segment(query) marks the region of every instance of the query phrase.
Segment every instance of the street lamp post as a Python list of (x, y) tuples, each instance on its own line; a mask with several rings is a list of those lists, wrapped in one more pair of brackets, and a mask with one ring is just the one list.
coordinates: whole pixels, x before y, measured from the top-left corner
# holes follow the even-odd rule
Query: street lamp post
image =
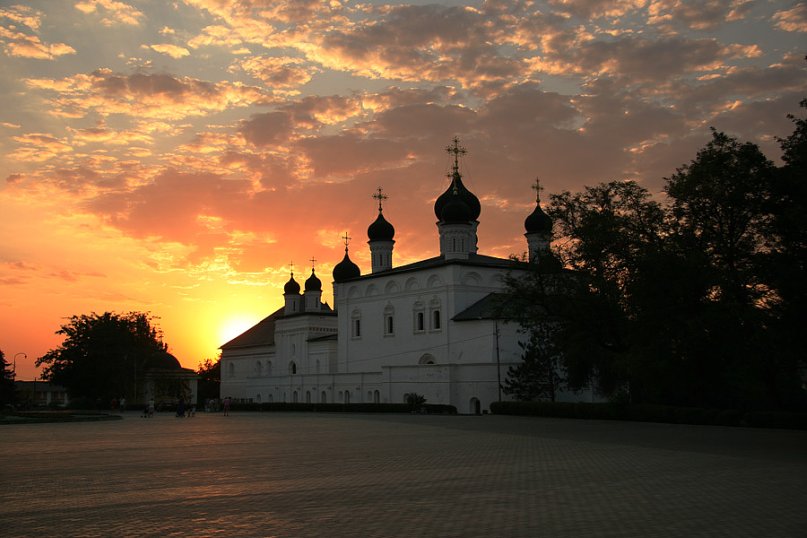
[(16, 360), (17, 356), (22, 355), (24, 359), (27, 359), (27, 354), (23, 352), (19, 352), (14, 355), (13, 360), (13, 365), (12, 365), (15, 378), (16, 378)]

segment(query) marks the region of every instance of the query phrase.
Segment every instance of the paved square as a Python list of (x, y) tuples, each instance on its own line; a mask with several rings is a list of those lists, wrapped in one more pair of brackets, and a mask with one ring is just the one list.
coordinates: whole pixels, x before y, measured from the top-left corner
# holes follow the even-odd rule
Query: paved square
[(131, 413), (123, 421), (0, 426), (0, 447), (3, 457), (0, 485), (0, 536), (28, 536), (427, 537), (807, 537), (807, 432), (496, 416), (474, 417), (281, 413), (200, 415), (188, 420), (160, 414), (150, 421)]

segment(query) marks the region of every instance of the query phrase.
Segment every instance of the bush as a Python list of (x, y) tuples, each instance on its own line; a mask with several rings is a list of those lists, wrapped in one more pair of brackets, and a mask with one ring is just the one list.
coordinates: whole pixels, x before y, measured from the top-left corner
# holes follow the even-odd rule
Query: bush
[[(231, 403), (231, 410), (235, 411), (274, 412), (302, 412), (379, 413), (409, 413), (412, 408), (407, 404), (377, 403), (352, 403), (348, 404), (330, 403), (323, 404), (319, 403), (296, 403), (286, 402), (256, 403)], [(456, 414), (457, 410), (454, 406), (438, 404), (426, 404), (422, 406), (422, 411), (427, 414)]]
[(776, 412), (744, 412), (736, 410), (724, 410), (680, 407), (652, 404), (640, 404), (626, 405), (622, 402), (610, 403), (563, 403), (543, 401), (533, 402), (511, 402), (495, 402), (491, 404), (491, 412), (496, 414), (538, 416), (586, 419), (606, 419), (702, 425), (743, 426), (796, 429), (807, 429), (807, 413)]

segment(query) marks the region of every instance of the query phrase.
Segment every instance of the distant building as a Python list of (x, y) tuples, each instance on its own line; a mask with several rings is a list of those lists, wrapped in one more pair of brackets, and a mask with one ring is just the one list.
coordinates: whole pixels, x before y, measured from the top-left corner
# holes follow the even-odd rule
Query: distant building
[[(493, 301), (505, 288), (504, 276), (526, 271), (526, 263), (477, 253), (477, 233), (481, 208), (479, 199), (463, 185), (457, 157), (463, 151), (455, 141), (452, 151), (455, 158), (449, 186), (434, 204), (440, 251), (439, 256), (397, 267), (393, 263), (395, 229), (383, 216), (382, 201), (387, 198), (378, 190), (378, 215), (368, 228), (372, 273), (363, 275), (349, 257), (347, 235), (343, 260), (332, 270), (335, 310), (321, 301), (322, 285), (313, 268), (302, 291), (293, 273), (283, 289), (285, 306), (221, 347), (221, 396), (254, 402), (365, 403), (403, 403), (408, 392), (424, 395), (429, 403), (454, 405), (460, 413), (481, 413), (499, 398), (499, 378), (503, 383), (509, 367), (521, 361), (518, 326), (497, 321)], [(558, 263), (549, 252), (553, 224), (538, 203), (525, 222), (529, 258), (535, 263)], [(558, 400), (592, 400), (591, 392), (558, 394)]]
[(67, 405), (70, 400), (65, 387), (44, 381), (23, 381), (17, 380), (15, 383), (15, 398), (18, 403), (28, 403), (33, 406), (40, 407), (49, 406), (53, 405), (62, 407)]

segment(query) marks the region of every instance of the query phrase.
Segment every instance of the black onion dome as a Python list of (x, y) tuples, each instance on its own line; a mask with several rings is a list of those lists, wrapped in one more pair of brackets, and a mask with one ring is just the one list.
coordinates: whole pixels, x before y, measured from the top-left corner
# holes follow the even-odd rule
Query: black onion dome
[(453, 174), (452, 181), (447, 190), (441, 195), (437, 199), (434, 206), (434, 211), (437, 218), (441, 220), (443, 210), (450, 200), (453, 194), (455, 186), (462, 200), (468, 207), (470, 212), (470, 216), (469, 220), (473, 221), (477, 220), (481, 212), (481, 205), (479, 199), (463, 185), (460, 173), (456, 171)]
[(551, 233), (552, 231), (553, 221), (542, 209), (539, 202), (534, 210), (525, 220), (524, 225), (527, 233)]
[(347, 250), (346, 251), (343, 260), (334, 267), (332, 275), (335, 282), (340, 282), (360, 276), (360, 270), (358, 266), (350, 260)]
[(389, 241), (393, 240), (395, 231), (393, 226), (384, 218), (380, 210), (377, 219), (369, 226), (367, 231), (369, 240), (372, 241)]
[(443, 207), (440, 218), (441, 221), (446, 224), (467, 224), (473, 220), (471, 217), (472, 213), (471, 209), (456, 189), (452, 194), (447, 202)]
[(315, 274), (313, 267), (312, 272), (310, 277), (305, 281), (305, 291), (322, 291), (322, 286), (321, 282)]
[(178, 370), (182, 368), (180, 363), (176, 357), (167, 351), (157, 351), (146, 358), (144, 368), (148, 369), (152, 368), (157, 369), (174, 370)]
[(289, 281), (285, 284), (284, 289), (284, 294), (299, 294), (300, 290), (300, 284), (295, 281), (292, 274)]

